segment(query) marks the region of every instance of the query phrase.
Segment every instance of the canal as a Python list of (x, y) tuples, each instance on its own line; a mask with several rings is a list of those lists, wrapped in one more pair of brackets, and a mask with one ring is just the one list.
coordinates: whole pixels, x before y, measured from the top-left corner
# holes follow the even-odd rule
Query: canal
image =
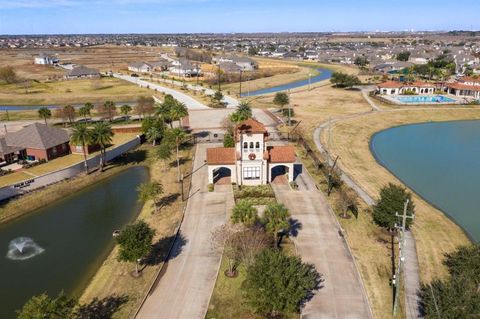
[(51, 296), (55, 296), (61, 291), (79, 296), (106, 257), (114, 246), (113, 231), (122, 227), (135, 219), (141, 208), (137, 198), (136, 187), (148, 179), (148, 169), (144, 167), (134, 167), (86, 188), (79, 192), (14, 221), (0, 226), (0, 247), (2, 255), (0, 257), (0, 318), (15, 318), (15, 310), (19, 309), (32, 296), (46, 292)]
[(242, 94), (242, 97), (253, 96), (278, 92), (296, 88), (309, 85), (309, 83), (312, 84), (322, 81), (327, 80), (332, 76), (333, 72), (332, 70), (323, 68), (318, 68), (316, 71), (320, 73), (314, 76), (309, 79), (305, 79), (288, 83), (286, 84), (272, 87), (248, 92)]
[(372, 137), (370, 146), (373, 153), (379, 163), (385, 167), (423, 198), (441, 210), (465, 230), (468, 235), (476, 242), (480, 241), (480, 198), (479, 194), (480, 172), (480, 121), (455, 121), (453, 122), (433, 122), (396, 127), (379, 132)]

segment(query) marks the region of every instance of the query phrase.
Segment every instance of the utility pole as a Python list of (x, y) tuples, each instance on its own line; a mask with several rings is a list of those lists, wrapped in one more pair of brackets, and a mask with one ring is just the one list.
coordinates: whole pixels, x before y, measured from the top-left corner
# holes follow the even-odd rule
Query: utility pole
[(242, 93), (242, 72), (244, 71), (240, 70), (240, 76), (239, 91), (239, 96), (241, 99)]
[(404, 204), (403, 214), (401, 215), (396, 212), (396, 217), (401, 217), (402, 221), (401, 225), (395, 224), (395, 228), (399, 231), (399, 255), (398, 266), (395, 272), (394, 278), (392, 280), (394, 292), (394, 296), (393, 315), (395, 317), (398, 306), (399, 293), (399, 289), (401, 286), (401, 277), (403, 269), (405, 258), (404, 252), (405, 246), (405, 239), (406, 223), (407, 219), (413, 219), (415, 215), (407, 215), (407, 209), (409, 202), (408, 198)]

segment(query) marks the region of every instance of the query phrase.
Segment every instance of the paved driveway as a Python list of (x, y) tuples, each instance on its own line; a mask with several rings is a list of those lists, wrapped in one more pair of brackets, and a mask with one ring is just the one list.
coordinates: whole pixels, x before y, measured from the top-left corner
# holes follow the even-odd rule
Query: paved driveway
[(221, 254), (212, 252), (210, 241), (211, 232), (214, 228), (225, 223), (227, 211), (233, 206), (233, 194), (230, 185), (222, 185), (216, 188), (216, 192), (207, 192), (207, 167), (203, 165), (206, 157), (206, 145), (198, 144), (194, 164), (194, 172), (190, 198), (188, 202), (184, 221), (180, 230), (183, 237), (175, 242), (174, 255), (178, 255), (169, 261), (166, 271), (160, 279), (153, 291), (144, 304), (136, 318), (161, 318), (170, 319), (183, 318), (187, 319), (204, 318), (207, 310), (210, 297), (213, 290), (221, 260)]
[(303, 261), (314, 264), (318, 272), (323, 274), (323, 286), (306, 305), (302, 312), (302, 318), (352, 318), (372, 318), (366, 295), (359, 275), (345, 241), (339, 234), (339, 226), (334, 217), (330, 212), (325, 198), (321, 193), (312, 188), (313, 183), (309, 174), (305, 172), (296, 178), (302, 180), (303, 191), (292, 191), (288, 185), (271, 185), (274, 189), (277, 200), (286, 205), (289, 209), (293, 219), (300, 223), (298, 235), (293, 239), (298, 252), (301, 256)]

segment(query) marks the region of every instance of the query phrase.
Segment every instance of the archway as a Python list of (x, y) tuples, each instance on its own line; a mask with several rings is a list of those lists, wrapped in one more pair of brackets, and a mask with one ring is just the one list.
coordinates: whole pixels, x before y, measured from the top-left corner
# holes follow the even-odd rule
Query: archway
[(212, 171), (213, 177), (213, 182), (214, 184), (223, 185), (231, 184), (231, 169), (230, 169), (226, 167), (220, 167)]
[(278, 184), (288, 184), (288, 179), (289, 167), (285, 165), (277, 165), (271, 168), (271, 170), (270, 179), (271, 183)]

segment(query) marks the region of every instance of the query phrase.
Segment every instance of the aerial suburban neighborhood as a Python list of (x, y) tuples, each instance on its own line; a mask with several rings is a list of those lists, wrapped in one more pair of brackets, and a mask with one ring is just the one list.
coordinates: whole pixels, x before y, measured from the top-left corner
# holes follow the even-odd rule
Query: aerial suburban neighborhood
[(480, 318), (480, 218), (478, 207), (480, 128), (480, 3), (466, 0), (450, 3), (405, 0), (400, 7), (377, 0), (332, 2), (310, 1), (247, 1), (240, 3), (221, 1), (32, 1), (0, 1), (0, 250), (0, 318), (30, 319), (159, 318), (171, 319), (292, 318), (441, 319)]

